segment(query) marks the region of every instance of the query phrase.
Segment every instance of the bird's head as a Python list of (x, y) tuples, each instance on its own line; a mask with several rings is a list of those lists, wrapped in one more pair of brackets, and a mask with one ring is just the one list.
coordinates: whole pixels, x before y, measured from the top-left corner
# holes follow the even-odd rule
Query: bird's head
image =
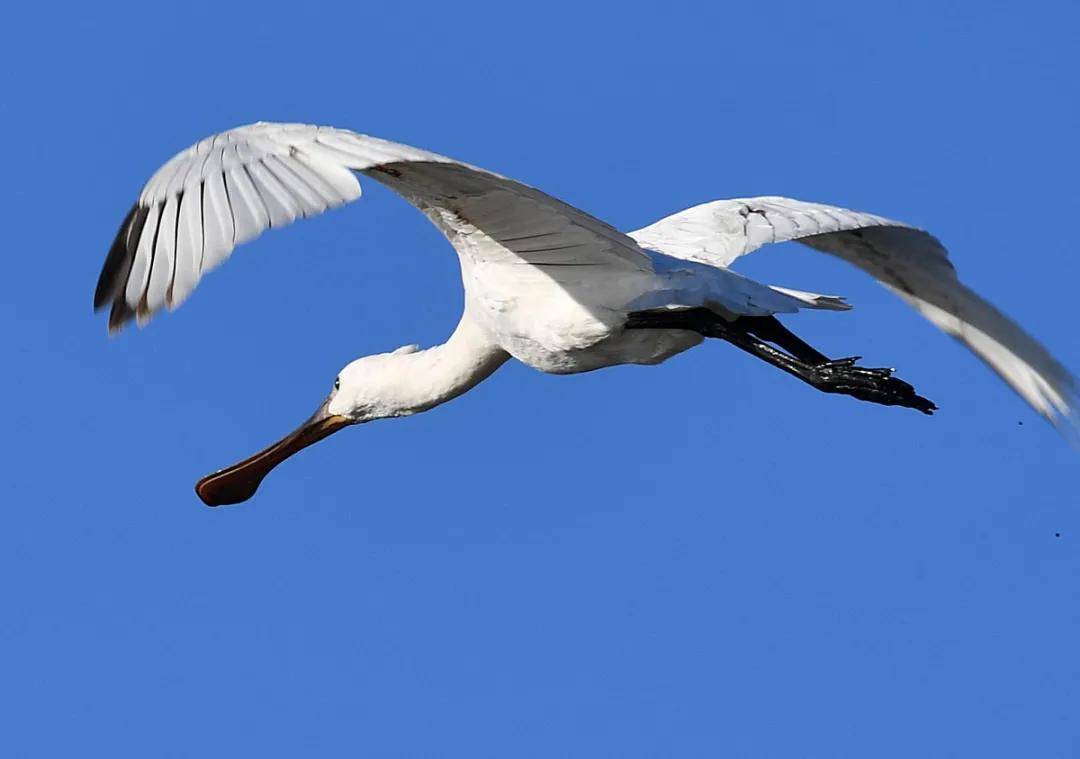
[(415, 345), (406, 345), (390, 353), (365, 356), (350, 363), (338, 374), (330, 393), (313, 415), (291, 433), (258, 453), (232, 466), (205, 477), (196, 484), (196, 492), (206, 505), (215, 506), (239, 503), (252, 497), (264, 478), (274, 467), (301, 450), (348, 426), (383, 418), (407, 415), (417, 410), (410, 402), (409, 356), (421, 350)]
[(354, 360), (342, 369), (335, 380), (333, 389), (326, 402), (327, 412), (331, 415), (343, 417), (353, 424), (412, 413), (409, 402), (414, 378), (409, 376), (409, 360), (405, 357), (416, 353), (421, 349), (416, 345), (406, 345), (390, 353), (370, 355)]

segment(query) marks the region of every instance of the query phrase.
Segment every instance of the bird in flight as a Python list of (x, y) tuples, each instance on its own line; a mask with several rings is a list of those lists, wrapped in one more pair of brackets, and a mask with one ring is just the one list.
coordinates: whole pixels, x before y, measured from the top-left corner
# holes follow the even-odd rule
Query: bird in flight
[(172, 310), (185, 301), (204, 274), (223, 262), (236, 246), (266, 231), (360, 198), (358, 172), (391, 188), (416, 207), (446, 236), (458, 255), (465, 295), (463, 316), (446, 343), (426, 349), (413, 345), (357, 359), (341, 369), (327, 398), (301, 427), (254, 456), (199, 480), (195, 492), (209, 506), (238, 503), (251, 497), (270, 470), (289, 456), (347, 426), (427, 411), (468, 391), (512, 358), (546, 373), (571, 374), (622, 364), (658, 364), (711, 338), (723, 340), (822, 391), (931, 414), (937, 407), (887, 369), (861, 367), (855, 357), (831, 359), (790, 332), (775, 316), (804, 309), (849, 310), (842, 298), (758, 283), (729, 269), (730, 264), (768, 243), (794, 240), (858, 266), (975, 353), (1041, 415), (1066, 432), (1077, 430), (1077, 380), (1024, 330), (960, 282), (941, 242), (926, 232), (882, 217), (821, 204), (771, 196), (705, 202), (627, 234), (526, 184), (434, 153), (337, 128), (261, 122), (214, 135), (175, 155), (151, 177), (122, 223), (103, 266), (94, 297), (95, 310), (109, 306), (108, 328), (113, 333), (135, 319), (141, 326), (164, 307)]

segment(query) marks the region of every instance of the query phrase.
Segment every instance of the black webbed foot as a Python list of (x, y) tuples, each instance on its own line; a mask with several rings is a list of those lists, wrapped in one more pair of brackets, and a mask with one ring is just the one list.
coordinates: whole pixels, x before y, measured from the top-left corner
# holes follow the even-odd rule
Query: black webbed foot
[(918, 395), (910, 384), (892, 376), (894, 370), (889, 368), (871, 368), (856, 366), (857, 356), (825, 362), (811, 368), (811, 384), (825, 392), (845, 394), (859, 399), (884, 405), (895, 405), (914, 409), (928, 415), (937, 410), (937, 406), (930, 400)]

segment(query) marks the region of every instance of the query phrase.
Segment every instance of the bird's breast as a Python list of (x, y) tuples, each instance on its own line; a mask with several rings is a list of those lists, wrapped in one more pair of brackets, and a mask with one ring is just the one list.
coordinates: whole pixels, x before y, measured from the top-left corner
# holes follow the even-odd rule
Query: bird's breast
[(657, 363), (700, 342), (700, 336), (682, 331), (642, 330), (625, 330), (626, 313), (625, 304), (634, 300), (649, 283), (625, 276), (595, 276), (586, 271), (569, 271), (579, 267), (558, 267), (558, 271), (548, 272), (539, 267), (501, 264), (470, 266), (466, 276), (465, 287), (468, 310), (496, 343), (518, 360), (543, 372), (560, 374), (577, 373), (624, 363)]

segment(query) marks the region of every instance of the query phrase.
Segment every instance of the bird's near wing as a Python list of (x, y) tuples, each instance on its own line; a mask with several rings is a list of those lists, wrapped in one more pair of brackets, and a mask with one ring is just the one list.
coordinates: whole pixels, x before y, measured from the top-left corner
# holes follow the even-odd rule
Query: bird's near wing
[(110, 305), (109, 328), (114, 332), (135, 317), (142, 324), (163, 307), (174, 308), (186, 299), (204, 274), (227, 258), (235, 246), (253, 239), (265, 231), (355, 200), (362, 193), (354, 172), (361, 172), (395, 189), (430, 218), (464, 255), (540, 266), (573, 264), (648, 269), (648, 259), (629, 237), (587, 214), (526, 185), (426, 151), (340, 129), (299, 124), (256, 123), (210, 137), (174, 156), (151, 177), (122, 224), (107, 257), (95, 291), (95, 310)]
[(965, 344), (1007, 382), (1023, 398), (1063, 432), (1077, 434), (1078, 382), (1044, 347), (991, 304), (960, 282), (942, 244), (927, 232), (877, 216), (825, 205), (777, 197), (765, 197), (716, 201), (692, 207), (630, 234), (641, 246), (679, 258), (722, 267), (768, 243), (794, 240), (848, 261), (873, 276), (939, 328)]

